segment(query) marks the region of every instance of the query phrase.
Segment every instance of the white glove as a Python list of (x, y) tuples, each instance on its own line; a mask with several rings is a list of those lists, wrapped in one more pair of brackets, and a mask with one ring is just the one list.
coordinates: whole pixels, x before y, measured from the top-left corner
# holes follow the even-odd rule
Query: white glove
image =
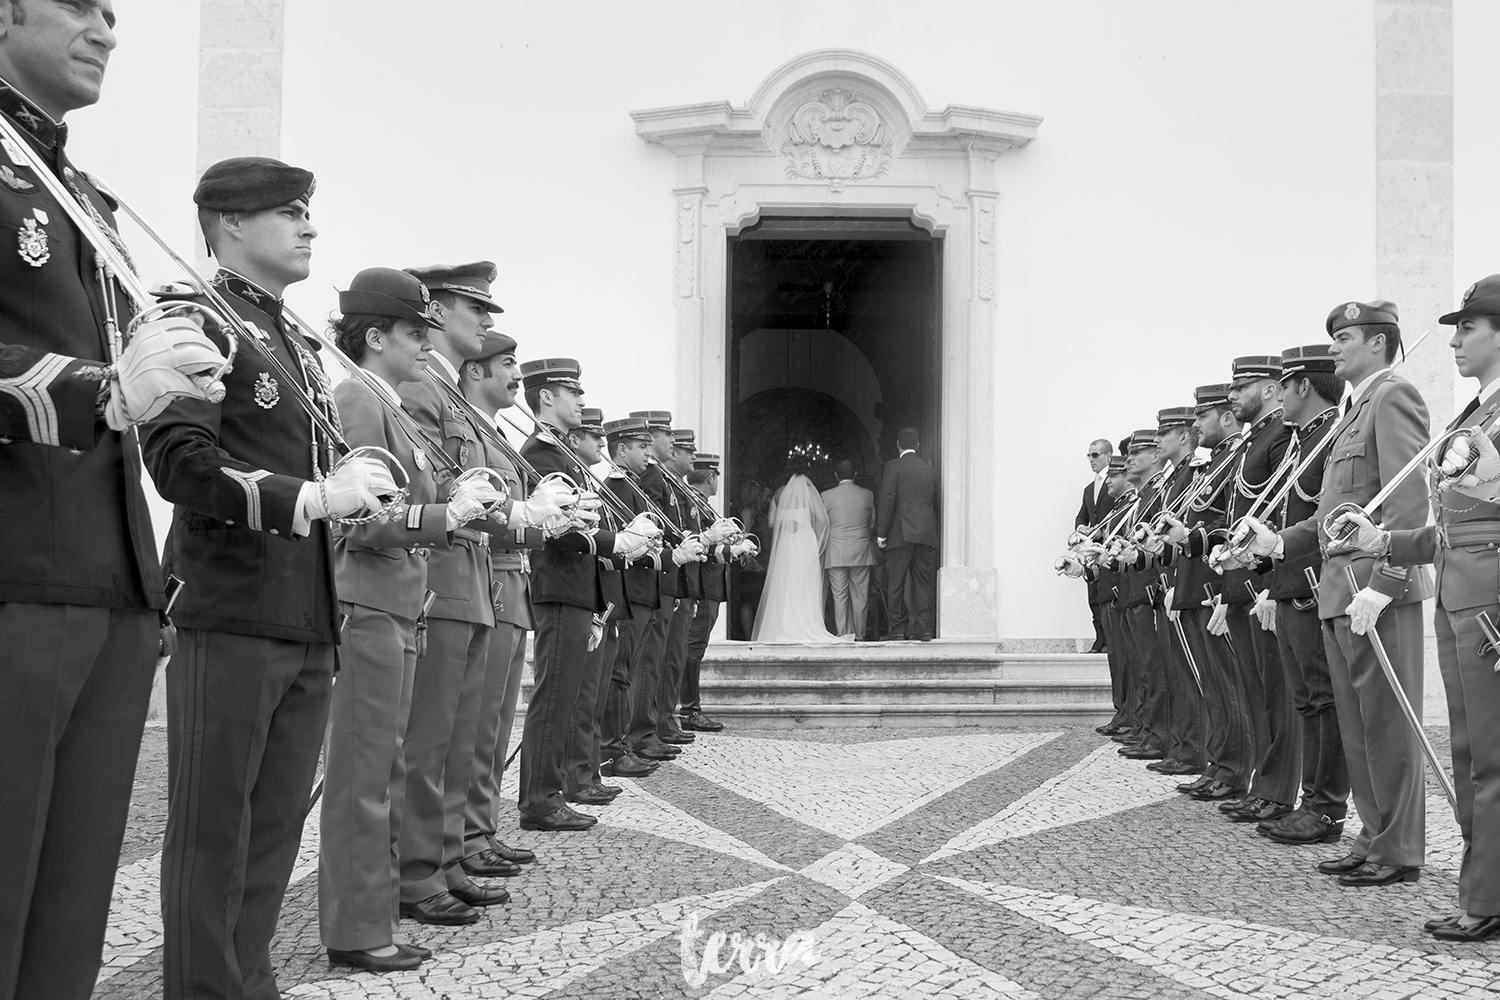
[(595, 615), (590, 628), (590, 633), (586, 647), (587, 651), (592, 652), (598, 648), (603, 639), (605, 627), (605, 622), (601, 616)]
[(731, 557), (739, 557), (758, 554), (759, 551), (758, 546), (752, 538), (744, 538), (739, 541), (732, 544), (729, 549)]
[(1180, 610), (1175, 610), (1173, 606), (1175, 591), (1175, 587), (1168, 587), (1164, 596), (1164, 607), (1167, 615), (1170, 621), (1175, 622), (1179, 620), (1180, 616)]
[(720, 518), (702, 533), (702, 538), (707, 544), (712, 545), (726, 541), (739, 533), (740, 527), (732, 520), (725, 518)]
[[(1478, 455), (1473, 468), (1454, 483), (1452, 489), (1480, 500), (1491, 500), (1497, 495), (1500, 478), (1500, 454), (1486, 433), (1477, 432), (1468, 438), (1457, 438), (1449, 449), (1450, 457), (1462, 444), (1465, 458), (1455, 463), (1455, 471), (1459, 471), (1467, 462), (1469, 455)], [(1449, 469), (1449, 459), (1443, 461), (1444, 473)]]
[(675, 565), (682, 566), (690, 562), (699, 562), (705, 559), (705, 551), (701, 540), (695, 536), (687, 536), (672, 552), (672, 560)]
[(1227, 606), (1223, 602), (1212, 599), (1208, 599), (1201, 602), (1205, 607), (1211, 606), (1213, 610), (1206, 628), (1212, 635), (1221, 636), (1228, 632), (1227, 617)]
[(454, 488), (447, 502), (447, 529), (451, 531), (473, 519), (484, 515), (491, 505), (504, 499), (504, 494), (498, 492), (490, 482), (476, 476), (461, 481)]
[(571, 525), (572, 519), (569, 509), (577, 502), (578, 493), (562, 479), (550, 478), (542, 481), (521, 505), (521, 520), (526, 527), (542, 529), (545, 533), (554, 535), (566, 530)]
[(1269, 590), (1265, 589), (1259, 592), (1252, 607), (1252, 612), (1257, 618), (1262, 629), (1269, 632), (1276, 632), (1276, 602), (1269, 598)]
[(1248, 555), (1260, 558), (1271, 556), (1275, 553), (1280, 540), (1277, 532), (1259, 520), (1253, 517), (1245, 517), (1242, 525), (1249, 533), (1244, 542), (1244, 547)]
[(1392, 598), (1369, 587), (1365, 587), (1355, 594), (1345, 613), (1350, 616), (1350, 629), (1354, 634), (1363, 635), (1370, 629), (1374, 627), (1381, 613), (1391, 602)]
[(117, 432), (156, 416), (175, 399), (185, 397), (221, 402), (223, 388), (208, 379), (226, 362), (224, 356), (197, 324), (184, 316), (173, 316), (141, 325), (117, 359), (104, 414), (109, 427)]
[(1209, 567), (1217, 573), (1222, 574), (1227, 570), (1237, 568), (1241, 565), (1240, 561), (1232, 555), (1228, 547), (1222, 544), (1216, 544), (1210, 551), (1207, 561)]
[(384, 504), (379, 497), (395, 495), (398, 490), (385, 463), (373, 457), (360, 456), (341, 462), (316, 489), (311, 490), (307, 503), (309, 519), (336, 518), (361, 515), (378, 510)]
[(651, 538), (628, 528), (615, 532), (614, 554), (621, 556), (629, 562), (633, 562), (642, 557), (651, 546)]
[(1165, 548), (1165, 539), (1153, 532), (1148, 525), (1140, 525), (1136, 531), (1135, 536), (1135, 541), (1139, 548), (1152, 556), (1158, 555)]
[(1167, 527), (1164, 537), (1167, 543), (1174, 545), (1181, 545), (1188, 537), (1189, 533), (1182, 521), (1172, 515), (1164, 515), (1163, 520)]
[(1132, 566), (1139, 561), (1139, 552), (1135, 546), (1128, 542), (1120, 541), (1114, 549), (1114, 556), (1121, 566)]
[(1347, 511), (1338, 516), (1331, 525), (1335, 535), (1329, 540), (1328, 551), (1334, 553), (1356, 550), (1371, 553), (1382, 553), (1387, 546), (1386, 533), (1371, 522), (1363, 512)]
[(1081, 578), (1085, 573), (1085, 568), (1076, 556), (1070, 553), (1063, 556), (1057, 561), (1056, 568), (1058, 573), (1073, 579)]

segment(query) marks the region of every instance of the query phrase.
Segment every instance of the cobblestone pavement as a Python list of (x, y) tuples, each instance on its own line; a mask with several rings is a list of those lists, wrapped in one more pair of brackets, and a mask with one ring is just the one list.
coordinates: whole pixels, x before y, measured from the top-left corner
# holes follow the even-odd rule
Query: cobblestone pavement
[[(273, 951), (282, 990), (289, 997), (461, 998), (476, 997), (946, 998), (1487, 997), (1500, 993), (1500, 944), (1446, 945), (1421, 932), (1421, 921), (1455, 910), (1459, 834), (1441, 793), (1429, 787), (1429, 863), (1419, 883), (1351, 890), (1312, 870), (1316, 861), (1342, 854), (1338, 844), (1296, 848), (1277, 845), (1174, 792), (1174, 782), (1118, 757), (1115, 745), (1082, 728), (1053, 731), (941, 730), (732, 731), (700, 737), (677, 762), (632, 783), (588, 833), (522, 833), (511, 810), (502, 814), (503, 839), (536, 850), (540, 862), (506, 883), (514, 899), (469, 928), (442, 929), (403, 922), (403, 931), (437, 953), (417, 971), (377, 976), (330, 968), (319, 941), (315, 908), (317, 824), (309, 824)], [(148, 729), (98, 998), (159, 996), (161, 931), (156, 909), (157, 869), (164, 783), (164, 731)]]

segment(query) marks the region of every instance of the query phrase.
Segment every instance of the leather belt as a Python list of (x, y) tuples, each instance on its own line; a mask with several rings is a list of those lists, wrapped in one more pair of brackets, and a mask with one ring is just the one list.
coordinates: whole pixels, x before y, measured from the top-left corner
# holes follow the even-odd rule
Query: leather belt
[(1500, 521), (1468, 521), (1449, 524), (1439, 524), (1436, 528), (1437, 543), (1440, 548), (1447, 549), (1466, 546), (1487, 544), (1493, 547), (1500, 546)]
[(490, 537), (488, 533), (465, 527), (460, 527), (454, 530), (455, 538), (468, 541), (483, 547), (488, 547)]
[(499, 571), (514, 571), (525, 572), (529, 570), (526, 552), (491, 552), (492, 569)]

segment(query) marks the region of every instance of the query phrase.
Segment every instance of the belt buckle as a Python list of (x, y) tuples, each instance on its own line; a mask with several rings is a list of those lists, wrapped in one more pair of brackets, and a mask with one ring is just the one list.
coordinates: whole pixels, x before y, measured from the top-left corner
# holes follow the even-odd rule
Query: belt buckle
[(1435, 526), (1436, 539), (1439, 548), (1445, 550), (1451, 549), (1452, 545), (1447, 525), (1440, 523)]

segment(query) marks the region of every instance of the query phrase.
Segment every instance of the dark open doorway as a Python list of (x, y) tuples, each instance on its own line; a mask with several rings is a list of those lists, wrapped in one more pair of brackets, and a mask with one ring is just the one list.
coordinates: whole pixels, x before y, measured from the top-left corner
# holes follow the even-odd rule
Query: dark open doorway
[[(857, 483), (875, 491), (885, 461), (896, 456), (895, 436), (903, 426), (916, 426), (922, 434), (921, 455), (936, 466), (939, 456), (942, 239), (901, 219), (768, 218), (729, 240), (726, 411), (728, 415), (726, 509), (738, 513), (786, 481), (789, 462), (801, 459), (819, 490), (835, 485), (834, 462), (845, 457), (855, 462)], [(752, 570), (732, 571), (728, 636), (746, 640), (763, 579)], [(881, 613), (871, 604), (871, 628), (878, 628)]]

